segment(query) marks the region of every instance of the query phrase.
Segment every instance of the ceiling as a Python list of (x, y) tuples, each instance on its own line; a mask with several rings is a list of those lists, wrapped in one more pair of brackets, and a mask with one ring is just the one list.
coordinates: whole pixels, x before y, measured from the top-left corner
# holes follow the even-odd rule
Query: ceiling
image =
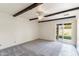
[(25, 8), (32, 4), (33, 3), (0, 3), (0, 12), (2, 12), (7, 13), (12, 15)]
[[(76, 7), (79, 7), (79, 3), (45, 3), (41, 5), (43, 8), (44, 11), (45, 9), (45, 15), (57, 12), (65, 10)], [(27, 7), (32, 4), (34, 3), (0, 3), (0, 12), (8, 13), (8, 14), (12, 15)], [(28, 19), (34, 18), (37, 17), (36, 13), (36, 9), (37, 7), (29, 11), (22, 14), (22, 15), (16, 17), (22, 17)]]

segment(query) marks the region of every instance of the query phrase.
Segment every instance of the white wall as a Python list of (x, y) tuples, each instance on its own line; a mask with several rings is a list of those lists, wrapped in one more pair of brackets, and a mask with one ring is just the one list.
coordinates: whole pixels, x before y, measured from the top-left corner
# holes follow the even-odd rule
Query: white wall
[(35, 21), (28, 21), (28, 19), (24, 19), (19, 17), (13, 17), (10, 15), (3, 13), (0, 12), (0, 49), (4, 49), (4, 48), (19, 44), (33, 40), (38, 38), (38, 23)]
[(54, 22), (47, 22), (43, 23), (39, 23), (39, 29), (40, 27), (39, 33), (40, 39), (53, 40), (55, 40), (55, 26)]
[(16, 36), (17, 42), (25, 42), (29, 41), (40, 38), (38, 36), (38, 22), (36, 21), (29, 21), (26, 19), (24, 19), (18, 18), (16, 24), (17, 27), (16, 32)]

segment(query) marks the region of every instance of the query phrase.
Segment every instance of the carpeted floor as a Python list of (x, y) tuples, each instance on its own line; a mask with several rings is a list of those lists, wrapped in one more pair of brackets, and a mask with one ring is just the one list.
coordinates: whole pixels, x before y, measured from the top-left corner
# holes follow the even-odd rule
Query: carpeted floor
[(77, 52), (75, 47), (72, 45), (67, 44), (59, 42), (55, 42), (44, 40), (36, 40), (22, 44), (12, 47), (1, 50), (0, 51), (0, 56), (77, 56)]

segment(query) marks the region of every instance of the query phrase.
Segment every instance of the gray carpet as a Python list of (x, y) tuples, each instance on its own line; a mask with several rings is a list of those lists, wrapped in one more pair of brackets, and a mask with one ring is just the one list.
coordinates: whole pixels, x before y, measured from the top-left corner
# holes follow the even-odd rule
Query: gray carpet
[(44, 40), (36, 40), (22, 44), (12, 47), (1, 50), (0, 51), (0, 56), (58, 56), (60, 53), (62, 49), (63, 44), (59, 42), (55, 42)]

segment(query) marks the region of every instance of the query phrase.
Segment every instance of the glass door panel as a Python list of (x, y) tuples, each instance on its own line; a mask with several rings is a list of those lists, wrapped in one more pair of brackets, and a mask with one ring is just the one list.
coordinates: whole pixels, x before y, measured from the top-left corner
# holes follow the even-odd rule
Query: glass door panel
[(62, 39), (63, 38), (62, 33), (63, 35), (63, 24), (57, 24), (57, 39)]
[(72, 26), (71, 25), (73, 24), (69, 23), (65, 23), (64, 26), (63, 31), (63, 35), (64, 39), (71, 40), (72, 38)]

